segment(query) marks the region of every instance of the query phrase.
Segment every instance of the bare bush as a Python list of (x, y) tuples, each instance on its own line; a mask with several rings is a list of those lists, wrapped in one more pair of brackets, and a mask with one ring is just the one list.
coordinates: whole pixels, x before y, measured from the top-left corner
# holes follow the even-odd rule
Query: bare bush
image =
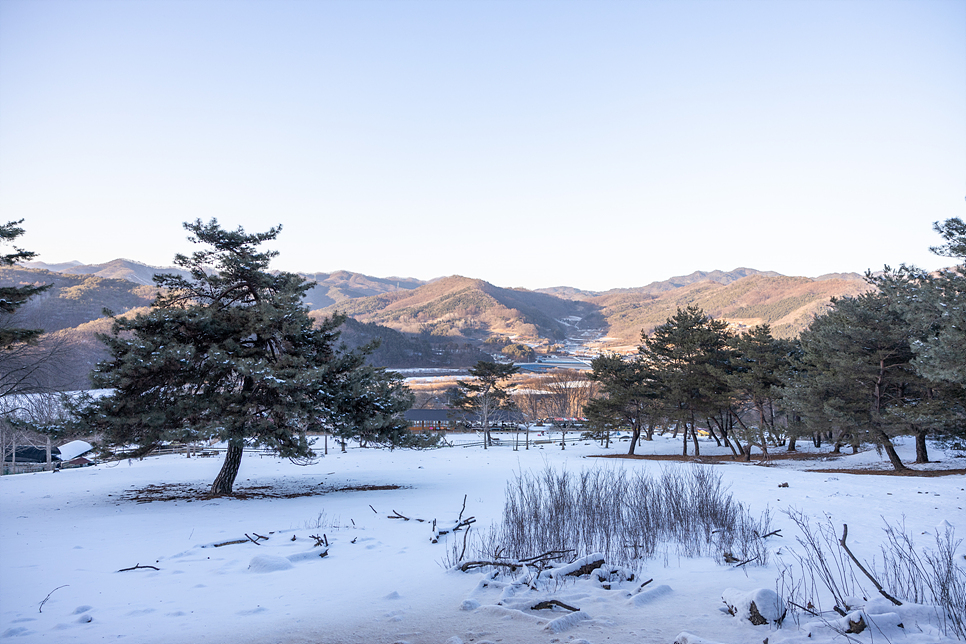
[[(956, 552), (963, 541), (956, 540), (953, 528), (947, 525), (944, 530), (935, 534), (936, 549), (921, 549), (903, 527), (897, 527), (885, 522), (886, 543), (881, 546), (882, 560), (879, 565), (873, 565), (874, 575), (863, 571), (889, 591), (879, 593), (900, 604), (892, 595), (912, 603), (935, 607), (939, 628), (947, 635), (966, 640), (966, 571), (956, 561)], [(804, 549), (803, 553), (791, 553), (795, 565), (780, 564), (779, 592), (790, 606), (793, 619), (797, 622), (802, 612), (824, 619), (823, 597), (832, 596), (834, 613), (844, 616), (864, 603), (869, 594), (862, 586), (853, 570), (858, 563), (848, 558), (840, 540), (829, 517), (822, 523), (813, 525), (803, 513), (789, 509), (786, 513), (802, 533), (797, 539)]]
[[(487, 548), (501, 552), (504, 558), (522, 559), (544, 551), (573, 551), (578, 556), (601, 552), (610, 564), (627, 565), (652, 557), (663, 548), (673, 548), (681, 557), (714, 556), (724, 561), (763, 564), (767, 563), (767, 551), (762, 536), (768, 532), (770, 518), (767, 512), (757, 519), (726, 490), (719, 475), (706, 468), (694, 466), (684, 469), (668, 469), (655, 477), (643, 472), (630, 475), (623, 471), (596, 469), (583, 471), (577, 474), (548, 467), (539, 474), (520, 473), (508, 484), (502, 524), (497, 528), (497, 538), (488, 540)], [(493, 552), (479, 552), (485, 557)]]
[(935, 549), (921, 549), (916, 546), (904, 527), (897, 527), (886, 522), (885, 530), (888, 541), (881, 548), (883, 558), (881, 565), (876, 567), (876, 574), (891, 591), (899, 597), (914, 603), (932, 605), (936, 607), (941, 627), (945, 634), (954, 635), (960, 639), (966, 639), (966, 571), (956, 563), (955, 554), (963, 540), (955, 540), (955, 530), (947, 524), (942, 532), (937, 530), (935, 536)]

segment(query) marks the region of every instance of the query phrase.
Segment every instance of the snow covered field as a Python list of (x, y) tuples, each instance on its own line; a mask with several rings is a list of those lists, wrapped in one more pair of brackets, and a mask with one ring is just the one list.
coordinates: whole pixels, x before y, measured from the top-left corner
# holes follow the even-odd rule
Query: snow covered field
[[(639, 573), (654, 580), (642, 593), (632, 594), (639, 584), (616, 584), (609, 590), (585, 580), (560, 581), (552, 595), (526, 596), (486, 582), (488, 573), (448, 571), (444, 564), (460, 531), (431, 544), (431, 520), (452, 525), (467, 498), (464, 516), (476, 517), (475, 530), (500, 520), (507, 481), (517, 472), (542, 470), (548, 465), (576, 472), (588, 468), (649, 469), (688, 467), (679, 463), (593, 458), (604, 451), (599, 444), (571, 440), (564, 452), (555, 444), (514, 451), (507, 445), (491, 449), (456, 447), (417, 452), (351, 448), (344, 455), (336, 450), (309, 467), (274, 458), (245, 455), (235, 489), (249, 498), (185, 498), (190, 489), (205, 490), (221, 466), (220, 458), (155, 457), (88, 468), (0, 477), (0, 636), (18, 642), (172, 642), (333, 643), (636, 642), (671, 644), (685, 630), (683, 641), (733, 644), (839, 642), (849, 641), (817, 620), (757, 627), (722, 612), (722, 592), (776, 588), (778, 556), (763, 567), (722, 565), (710, 559), (654, 558)], [(796, 527), (782, 511), (790, 506), (822, 521), (826, 512), (837, 526), (849, 523), (849, 545), (862, 558), (878, 557), (884, 519), (901, 521), (922, 545), (931, 545), (936, 527), (946, 521), (966, 537), (966, 476), (920, 478), (802, 471), (814, 467), (866, 467), (884, 462), (872, 449), (831, 462), (775, 461), (770, 467), (736, 463), (712, 466), (739, 499), (757, 513), (769, 507), (783, 536), (767, 540), (772, 552), (795, 548)], [(851, 637), (860, 642), (945, 642), (924, 609), (883, 607), (877, 598), (872, 607), (899, 616)], [(552, 597), (582, 610), (528, 610), (528, 603)], [(679, 454), (680, 442), (658, 439), (638, 452)], [(963, 467), (963, 461), (935, 450), (930, 455), (948, 467)], [(329, 542), (327, 557), (320, 556), (313, 534)], [(913, 455), (911, 444), (899, 448), (907, 462)], [(623, 441), (607, 452), (626, 452)], [(702, 453), (718, 452), (706, 441)], [(413, 520), (387, 518), (396, 512)], [(147, 502), (151, 497), (178, 497)]]

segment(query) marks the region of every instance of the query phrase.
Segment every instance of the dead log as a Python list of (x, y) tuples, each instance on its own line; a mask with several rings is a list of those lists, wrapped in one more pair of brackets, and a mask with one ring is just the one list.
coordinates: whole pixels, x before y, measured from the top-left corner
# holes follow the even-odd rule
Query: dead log
[(587, 563), (575, 570), (567, 573), (565, 576), (570, 576), (579, 577), (585, 575), (589, 575), (590, 573), (604, 565), (605, 561), (604, 558)]
[(460, 569), (463, 573), (475, 568), (490, 567), (498, 567), (507, 568), (514, 572), (524, 564), (518, 562), (504, 561), (468, 561), (460, 565)]

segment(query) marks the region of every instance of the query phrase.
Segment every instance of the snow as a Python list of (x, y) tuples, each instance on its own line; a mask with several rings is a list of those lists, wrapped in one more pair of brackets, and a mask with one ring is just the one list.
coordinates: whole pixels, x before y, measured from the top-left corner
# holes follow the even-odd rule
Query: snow
[(68, 461), (78, 457), (92, 450), (93, 446), (89, 443), (79, 440), (74, 440), (60, 446), (59, 449), (60, 457), (62, 461)]
[(767, 588), (760, 588), (749, 592), (745, 592), (732, 588), (728, 588), (722, 594), (722, 599), (733, 611), (735, 619), (740, 620), (751, 621), (753, 604), (759, 616), (771, 623), (779, 623), (785, 616), (787, 608), (781, 598), (774, 590)]
[[(536, 590), (483, 568), (465, 574), (447, 568), (454, 545), (461, 548), (464, 531), (442, 535), (432, 544), (433, 525), (454, 526), (459, 516), (476, 518), (473, 530), (482, 531), (500, 520), (507, 481), (520, 471), (542, 471), (547, 465), (574, 470), (599, 467), (653, 470), (688, 466), (672, 462), (594, 458), (596, 454), (626, 452), (627, 442), (617, 442), (608, 450), (587, 440), (512, 450), (512, 439), (495, 448), (459, 447), (418, 451), (349, 448), (344, 454), (329, 440), (330, 453), (307, 467), (259, 454), (245, 454), (235, 489), (249, 498), (207, 498), (170, 493), (176, 500), (139, 502), (137, 489), (171, 485), (205, 491), (218, 472), (222, 460), (172, 455), (0, 478), (0, 636), (14, 642), (86, 643), (103, 641), (244, 643), (445, 642), (609, 642), (741, 644), (751, 642), (828, 644), (846, 641), (835, 629), (844, 618), (785, 620), (782, 626), (753, 626), (722, 611), (724, 592), (747, 598), (776, 587), (779, 557), (773, 556), (767, 566), (728, 566), (709, 559), (684, 559), (670, 553), (645, 562), (634, 581), (615, 581), (609, 590), (596, 580), (518, 571), (540, 580)], [(803, 471), (817, 467), (881, 466), (885, 461), (871, 449), (830, 461), (771, 461), (767, 466), (739, 463), (712, 466), (736, 496), (756, 513), (771, 508), (773, 527), (784, 535), (767, 540), (774, 554), (797, 548), (794, 523), (780, 511), (792, 507), (821, 522), (827, 513), (835, 525), (849, 524), (849, 547), (870, 562), (884, 541), (882, 516), (905, 525), (921, 546), (931, 546), (936, 529), (951, 524), (963, 538), (966, 477), (959, 475), (923, 478)], [(865, 606), (856, 607), (870, 627), (851, 639), (858, 642), (947, 643), (932, 608), (905, 604), (898, 608), (872, 591)], [(681, 441), (659, 438), (638, 448), (638, 453), (679, 453)], [(963, 462), (930, 446), (936, 467), (963, 467)], [(531, 610), (532, 605), (551, 598), (581, 610)], [(899, 453), (908, 463), (914, 454), (912, 442), (899, 444)], [(702, 441), (702, 454), (720, 453), (712, 442)]]

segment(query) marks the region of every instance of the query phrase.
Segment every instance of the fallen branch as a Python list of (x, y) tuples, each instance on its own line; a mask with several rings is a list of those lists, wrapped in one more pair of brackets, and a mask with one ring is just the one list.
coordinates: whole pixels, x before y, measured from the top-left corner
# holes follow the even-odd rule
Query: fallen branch
[(269, 538), (270, 537), (263, 536), (253, 532), (252, 534), (254, 534), (256, 538), (264, 540), (268, 540)]
[(324, 534), (321, 537), (317, 535), (310, 535), (310, 538), (314, 539), (315, 543), (313, 547), (319, 547), (328, 546), (327, 539)]
[(902, 602), (895, 598), (885, 591), (879, 583), (865, 568), (857, 559), (850, 550), (846, 544), (848, 529), (847, 524), (843, 524), (843, 535), (839, 542), (849, 557), (855, 564), (875, 586), (882, 596), (890, 600), (895, 606), (901, 606)]
[(52, 590), (39, 605), (39, 612), (42, 613), (42, 609), (43, 605), (47, 602), (52, 594), (57, 590), (61, 588), (69, 586), (70, 585), (62, 585)]
[(403, 520), (408, 521), (411, 519), (407, 517), (398, 513), (398, 511), (393, 510), (393, 515), (390, 515), (386, 518), (395, 519), (405, 519)]
[(515, 571), (523, 565), (521, 563), (513, 561), (470, 561), (463, 563), (460, 567), (461, 572), (467, 572), (472, 569), (486, 567), (499, 567), (508, 568), (512, 571)]
[(159, 572), (159, 568), (149, 565), (144, 566), (140, 566), (140, 564), (136, 564), (134, 567), (124, 568), (115, 572), (119, 572), (130, 571), (140, 569), (152, 569)]
[(235, 540), (214, 544), (214, 548), (230, 545), (240, 544), (247, 543), (249, 539), (243, 539), (241, 540)]
[(369, 506), (373, 511), (373, 512), (378, 514), (378, 513), (375, 509), (370, 503)]
[(248, 540), (257, 545), (261, 545), (258, 541), (250, 536), (246, 533), (245, 532), (245, 536), (246, 536)]
[(458, 531), (463, 527), (467, 527), (467, 528), (476, 522), (475, 517), (470, 517), (465, 520), (458, 522), (454, 527), (450, 529), (440, 530), (438, 532), (439, 535), (443, 535)]
[(759, 537), (763, 539), (773, 536), (777, 536), (782, 537), (784, 536), (780, 534), (781, 530), (782, 529), (778, 529)]
[(558, 600), (553, 600), (543, 601), (531, 607), (531, 610), (537, 610), (552, 609), (555, 605), (574, 612), (579, 612), (581, 609), (570, 606)]

